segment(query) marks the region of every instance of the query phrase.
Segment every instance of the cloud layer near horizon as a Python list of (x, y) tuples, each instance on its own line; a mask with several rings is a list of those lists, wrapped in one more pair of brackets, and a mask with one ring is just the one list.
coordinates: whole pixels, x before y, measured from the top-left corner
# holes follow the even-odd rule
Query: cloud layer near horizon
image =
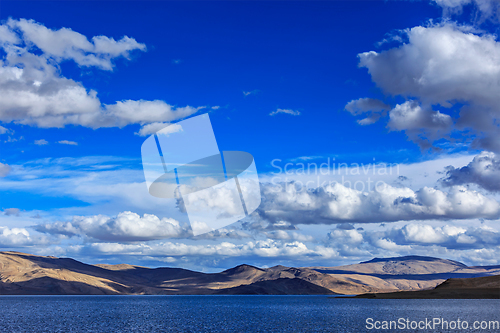
[(367, 192), (361, 192), (338, 183), (314, 190), (297, 189), (294, 183), (272, 185), (262, 185), (262, 191), (263, 199), (258, 211), (260, 218), (273, 222), (282, 220), (295, 224), (332, 224), (348, 222), (361, 223), (390, 222), (406, 220), (455, 219), (481, 218), (496, 219), (500, 218), (500, 204), (495, 200), (461, 186), (454, 186), (447, 192), (427, 187), (414, 191), (409, 188), (401, 188), (385, 185), (378, 190)]
[(143, 241), (170, 238), (176, 238), (182, 236), (189, 236), (188, 232), (180, 226), (179, 222), (170, 218), (160, 218), (151, 214), (146, 214), (142, 217), (135, 213), (128, 211), (119, 213), (116, 217), (110, 217), (102, 215), (88, 216), (74, 216), (71, 221), (36, 225), (34, 229), (40, 232), (51, 234), (57, 234), (69, 236), (82, 236), (104, 241), (126, 242), (131, 241)]

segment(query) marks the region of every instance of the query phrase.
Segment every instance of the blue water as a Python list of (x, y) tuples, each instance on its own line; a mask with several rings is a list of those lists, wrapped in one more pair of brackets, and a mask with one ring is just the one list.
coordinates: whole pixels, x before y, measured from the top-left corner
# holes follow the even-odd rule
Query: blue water
[(0, 332), (259, 332), (372, 332), (376, 331), (393, 332), (500, 332), (500, 330), (447, 330), (439, 328), (435, 330), (384, 330), (366, 329), (366, 319), (370, 317), (375, 321), (406, 319), (416, 321), (438, 317), (448, 321), (465, 320), (471, 326), (474, 321), (500, 320), (500, 300), (392, 300), (331, 298), (324, 296), (0, 296)]

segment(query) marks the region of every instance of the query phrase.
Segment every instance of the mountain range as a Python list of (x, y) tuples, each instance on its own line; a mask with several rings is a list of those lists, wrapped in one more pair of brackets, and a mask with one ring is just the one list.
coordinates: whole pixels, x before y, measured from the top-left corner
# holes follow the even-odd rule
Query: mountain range
[[(95, 295), (156, 294), (177, 295), (262, 294), (285, 295), (289, 294), (318, 295), (331, 295), (388, 294), (409, 291), (430, 290), (439, 285), (435, 290), (450, 288), (448, 280), (453, 282), (451, 289), (458, 287), (463, 279), (493, 276), (494, 282), (498, 280), (500, 273), (500, 266), (469, 266), (456, 261), (429, 257), (411, 256), (392, 258), (376, 258), (369, 261), (351, 265), (331, 267), (294, 267), (276, 266), (269, 268), (260, 268), (248, 265), (242, 265), (217, 273), (204, 273), (178, 268), (150, 268), (125, 264), (113, 265), (89, 265), (70, 258), (60, 258), (49, 256), (40, 256), (17, 252), (0, 252), (0, 295), (44, 294), (55, 295), (69, 294), (78, 295)], [(493, 281), (488, 285), (497, 288)]]
[(403, 299), (500, 299), (500, 275), (496, 275), (492, 276), (489, 276), (473, 278), (453, 278), (449, 279), (432, 289), (416, 291), (405, 291), (385, 293), (373, 293), (358, 295), (355, 297), (362, 298)]

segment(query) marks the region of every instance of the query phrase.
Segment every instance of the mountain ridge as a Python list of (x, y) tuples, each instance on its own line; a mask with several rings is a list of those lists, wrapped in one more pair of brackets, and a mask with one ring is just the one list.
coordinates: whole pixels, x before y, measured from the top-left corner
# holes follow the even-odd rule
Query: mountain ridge
[(403, 291), (388, 293), (380, 293), (376, 294), (372, 293), (364, 294), (356, 296), (356, 298), (400, 299), (500, 299), (500, 275), (461, 279), (460, 278), (454, 279), (455, 278), (448, 279), (434, 288), (432, 289), (416, 291)]
[(351, 265), (331, 267), (290, 267), (278, 265), (268, 268), (261, 268), (245, 264), (239, 265), (217, 273), (203, 273), (181, 268), (164, 267), (152, 268), (126, 264), (110, 265), (105, 264), (91, 265), (69, 258), (60, 258), (52, 256), (40, 256), (12, 251), (0, 252), (0, 294), (104, 294), (116, 295), (125, 294), (201, 294), (205, 295), (216, 294), (340, 294), (353, 295), (369, 293), (385, 293), (426, 289), (432, 289), (447, 279), (454, 277), (474, 277), (500, 274), (500, 266), (476, 266), (470, 267), (452, 260), (428, 257), (410, 256), (395, 258), (375, 258), (369, 261)]
[[(468, 267), (468, 266), (460, 262), (453, 260), (449, 259), (445, 259), (427, 256), (409, 255), (407, 256), (396, 257), (382, 258), (374, 258), (368, 261), (360, 262), (360, 264), (370, 263), (381, 262), (387, 262), (393, 260), (404, 261), (409, 260), (430, 261), (432, 262), (437, 260), (441, 261), (454, 263), (460, 266), (464, 267)], [(481, 267), (483, 266), (479, 266), (477, 267)]]

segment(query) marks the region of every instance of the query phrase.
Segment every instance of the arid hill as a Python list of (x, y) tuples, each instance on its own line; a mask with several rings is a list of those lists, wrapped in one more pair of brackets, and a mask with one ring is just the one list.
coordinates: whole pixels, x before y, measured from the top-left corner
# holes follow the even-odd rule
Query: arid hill
[(433, 289), (429, 290), (415, 291), (404, 291), (391, 293), (365, 294), (357, 296), (359, 298), (371, 298), (394, 299), (500, 299), (500, 275), (496, 275), (494, 276), (472, 278), (452, 278), (447, 280)]
[(73, 259), (41, 256), (9, 251), (0, 253), (0, 294), (49, 294), (53, 295), (64, 294), (107, 295), (126, 294), (310, 294), (347, 294), (347, 295), (427, 289), (432, 288), (449, 278), (458, 277), (473, 277), (499, 274), (500, 267), (470, 267), (454, 261), (423, 257), (409, 257), (378, 259), (354, 265), (334, 267), (299, 268), (280, 266), (263, 269), (247, 265), (242, 265), (217, 273), (204, 273), (178, 268), (150, 268), (125, 264), (115, 265), (91, 265), (82, 263)]
[(500, 274), (500, 266), (479, 266), (469, 267), (462, 263), (451, 260), (420, 256), (403, 256), (405, 257), (387, 258), (375, 258), (369, 261), (357, 264), (335, 267), (314, 267), (313, 269), (319, 272), (332, 275), (337, 278), (362, 284), (367, 289), (371, 289), (371, 291), (358, 290), (350, 294), (373, 292), (377, 293), (384, 292), (404, 291), (428, 289), (432, 289), (446, 280), (452, 278), (469, 278)]

